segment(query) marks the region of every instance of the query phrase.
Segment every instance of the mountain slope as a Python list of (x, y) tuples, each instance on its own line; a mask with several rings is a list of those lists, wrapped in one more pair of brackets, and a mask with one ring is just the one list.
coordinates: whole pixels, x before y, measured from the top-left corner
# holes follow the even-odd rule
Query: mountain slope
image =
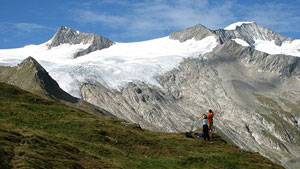
[(54, 100), (60, 101), (71, 106), (93, 113), (101, 115), (106, 115), (113, 116), (104, 110), (97, 107), (80, 99), (74, 97), (62, 90), (59, 86), (55, 80), (53, 80), (46, 70), (32, 57), (28, 57), (18, 65), (14, 67), (1, 67), (0, 76), (0, 81), (8, 83), (19, 87), (23, 89), (44, 97)]
[(77, 101), (77, 99), (73, 97), (59, 88), (59, 86), (56, 81), (51, 78), (48, 73), (34, 58), (30, 57), (29, 57), (23, 61), (15, 67), (6, 67), (8, 68), (0, 73), (1, 80), (20, 87), (26, 90), (30, 90), (34, 93), (36, 93), (40, 95), (46, 96), (53, 99), (68, 101), (73, 103)]
[(1, 168), (131, 168), (135, 167), (140, 168), (244, 168), (282, 168), (256, 153), (247, 152), (233, 146), (227, 144), (216, 135), (213, 142), (206, 142), (196, 138), (192, 139), (183, 137), (183, 134), (173, 134), (145, 131), (118, 120), (91, 115), (66, 106), (57, 102), (47, 100), (10, 85), (0, 83), (0, 123), (0, 164)]

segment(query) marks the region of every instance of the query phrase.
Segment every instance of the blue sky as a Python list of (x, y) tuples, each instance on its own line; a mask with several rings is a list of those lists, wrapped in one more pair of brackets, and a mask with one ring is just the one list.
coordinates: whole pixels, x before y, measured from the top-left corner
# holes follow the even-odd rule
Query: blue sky
[(254, 21), (259, 24), (287, 36), (300, 39), (300, 0), (267, 0), (263, 1), (257, 0), (151, 0), (56, 0), (1, 0), (0, 13), (0, 49), (20, 47), (29, 44), (40, 44), (50, 39), (55, 33), (59, 27), (63, 25), (84, 32), (88, 32), (97, 33), (110, 39), (117, 42), (132, 42), (152, 39), (165, 36), (174, 31), (184, 29), (193, 26), (197, 24), (201, 24), (211, 29), (216, 29), (223, 28), (232, 23), (239, 21)]

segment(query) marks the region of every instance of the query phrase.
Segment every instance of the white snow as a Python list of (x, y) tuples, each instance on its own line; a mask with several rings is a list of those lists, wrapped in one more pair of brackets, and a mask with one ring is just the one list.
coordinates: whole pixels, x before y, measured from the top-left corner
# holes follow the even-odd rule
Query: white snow
[(275, 41), (257, 40), (255, 40), (255, 49), (260, 51), (265, 52), (269, 54), (282, 54), (295, 56), (300, 57), (300, 40), (287, 41), (283, 42), (281, 46), (277, 46), (275, 43)]
[(238, 39), (233, 39), (235, 42), (243, 46), (247, 46), (245, 47), (250, 46), (247, 42), (241, 39), (236, 38)]
[(245, 22), (238, 22), (231, 24), (223, 29), (226, 30), (236, 30), (237, 25), (238, 27), (244, 24), (248, 24), (255, 23), (253, 21), (249, 22), (249, 21)]
[(73, 54), (83, 49), (85, 49), (91, 44), (82, 44), (74, 45), (64, 44), (50, 49), (46, 46), (50, 41), (40, 45), (31, 45), (16, 49), (8, 49), (0, 50), (0, 65), (14, 66), (29, 56), (34, 57), (49, 73), (58, 83), (62, 89), (74, 96), (80, 97), (80, 86), (84, 83), (91, 82), (89, 83), (100, 84), (119, 90), (127, 86), (128, 82), (144, 82), (161, 87), (154, 77), (176, 68), (183, 59), (189, 57), (197, 57), (202, 54), (212, 51), (217, 45), (216, 39), (212, 36), (197, 41), (192, 39), (182, 43), (177, 40), (172, 40), (167, 37), (142, 42), (128, 43), (117, 43), (107, 49), (99, 50), (83, 56), (74, 59)]
[[(284, 41), (281, 46), (276, 45), (274, 40), (272, 41), (262, 40), (256, 39), (254, 45), (255, 49), (269, 54), (281, 54), (295, 56), (300, 57), (300, 40), (298, 39), (291, 41)], [(238, 39), (233, 39), (235, 42), (243, 46), (249, 46), (249, 45), (246, 41), (236, 38)]]

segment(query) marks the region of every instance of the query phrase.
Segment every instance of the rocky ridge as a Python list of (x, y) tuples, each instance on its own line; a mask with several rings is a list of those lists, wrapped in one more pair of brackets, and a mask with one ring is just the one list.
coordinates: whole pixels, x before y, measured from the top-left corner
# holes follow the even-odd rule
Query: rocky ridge
[(94, 33), (85, 33), (81, 32), (68, 28), (64, 26), (61, 26), (56, 33), (52, 38), (48, 44), (49, 49), (58, 46), (62, 44), (90, 44), (88, 48), (86, 49), (81, 50), (74, 54), (74, 58), (85, 55), (94, 51), (99, 50), (110, 47), (110, 46), (114, 44), (114, 42), (104, 37)]
[(227, 30), (223, 29), (215, 30), (211, 30), (200, 24), (199, 24), (195, 26), (181, 31), (177, 31), (170, 34), (169, 37), (172, 39), (178, 40), (181, 42), (183, 42), (189, 39), (195, 38), (195, 40), (200, 40), (208, 36), (213, 36), (217, 38), (220, 44), (222, 44), (229, 40), (236, 39), (241, 39), (248, 43), (249, 45), (253, 47), (255, 43), (255, 40), (265, 40), (270, 41), (274, 40), (275, 44), (279, 46), (281, 46), (282, 42), (287, 41), (291, 41), (294, 39), (286, 37), (285, 37), (272, 30), (263, 27), (259, 25), (254, 22), (250, 23), (246, 23), (242, 24), (239, 26), (237, 26), (235, 30)]

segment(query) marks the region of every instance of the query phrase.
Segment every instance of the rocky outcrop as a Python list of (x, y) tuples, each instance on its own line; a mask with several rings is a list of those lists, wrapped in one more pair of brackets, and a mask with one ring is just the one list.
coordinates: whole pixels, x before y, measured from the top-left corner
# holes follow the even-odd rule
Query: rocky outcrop
[(196, 40), (201, 40), (205, 38), (206, 37), (211, 36), (215, 36), (215, 34), (210, 30), (204, 26), (200, 24), (199, 24), (195, 26), (181, 31), (177, 31), (170, 34), (169, 37), (170, 39), (179, 40), (181, 42), (185, 42), (187, 40), (194, 38)]
[(80, 32), (63, 26), (61, 27), (60, 27), (56, 33), (52, 38), (48, 44), (49, 49), (50, 48), (58, 46), (62, 44), (89, 44), (89, 47), (78, 52), (74, 54), (74, 58), (85, 55), (91, 52), (102, 49), (107, 48), (114, 44), (114, 42), (104, 37), (94, 33), (86, 33)]

